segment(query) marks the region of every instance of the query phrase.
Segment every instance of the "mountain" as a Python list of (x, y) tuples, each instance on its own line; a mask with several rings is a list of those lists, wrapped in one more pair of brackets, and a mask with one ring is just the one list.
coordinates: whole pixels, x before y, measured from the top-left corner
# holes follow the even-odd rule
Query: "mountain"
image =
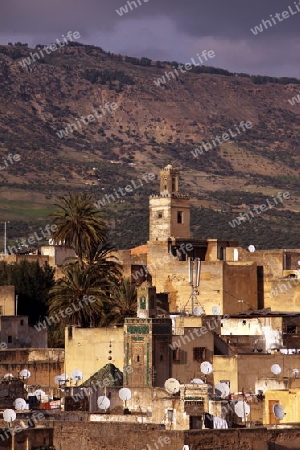
[[(300, 188), (299, 171), (300, 104), (298, 100), (300, 80), (231, 73), (225, 70), (204, 66), (194, 66), (183, 73), (177, 69), (179, 62), (154, 62), (145, 57), (140, 59), (112, 54), (93, 46), (74, 43), (46, 54), (41, 45), (31, 50), (26, 44), (0, 46), (0, 207), (2, 220), (9, 220), (8, 233), (10, 240), (26, 237), (45, 223), (57, 197), (72, 191), (85, 191), (93, 194), (100, 208), (107, 213), (113, 240), (119, 248), (127, 248), (145, 242), (148, 236), (148, 196), (159, 189), (158, 179), (143, 178), (144, 174), (156, 173), (169, 162), (181, 170), (182, 192), (190, 194), (192, 201), (192, 226), (195, 237), (214, 237), (238, 239), (244, 245), (255, 244), (260, 248), (299, 247)], [(289, 198), (232, 226), (234, 218), (277, 197), (278, 192), (289, 193)]]

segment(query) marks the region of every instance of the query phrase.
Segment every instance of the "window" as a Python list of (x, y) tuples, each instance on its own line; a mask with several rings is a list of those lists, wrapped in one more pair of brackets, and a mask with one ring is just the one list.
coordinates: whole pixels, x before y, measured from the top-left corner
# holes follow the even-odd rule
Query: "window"
[(194, 348), (193, 349), (193, 360), (198, 362), (202, 362), (202, 361), (206, 360), (206, 348), (204, 347), (196, 347)]
[(8, 344), (11, 344), (12, 342), (12, 336), (9, 335), (8, 338)]
[(22, 320), (24, 319), (20, 320), (20, 325), (23, 326), (24, 324), (24, 320)]
[(177, 213), (177, 222), (178, 224), (182, 224), (183, 222), (183, 212), (179, 211)]
[(159, 219), (162, 219), (163, 217), (163, 211), (159, 211), (157, 214), (157, 218)]
[(73, 337), (73, 330), (72, 326), (69, 326), (68, 329), (68, 338), (70, 341)]
[(175, 192), (176, 190), (176, 179), (174, 178), (172, 178), (172, 192)]
[(177, 347), (174, 351), (173, 349), (172, 355), (173, 363), (176, 364), (186, 364), (187, 362), (187, 352), (178, 348)]
[(3, 315), (3, 306), (0, 306), (0, 315)]
[(173, 409), (168, 409), (167, 412), (167, 419), (169, 423), (172, 423), (173, 421)]

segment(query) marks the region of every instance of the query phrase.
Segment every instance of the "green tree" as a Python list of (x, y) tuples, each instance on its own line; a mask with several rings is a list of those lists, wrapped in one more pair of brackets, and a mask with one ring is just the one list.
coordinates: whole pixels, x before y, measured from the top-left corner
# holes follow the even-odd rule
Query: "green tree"
[(53, 287), (54, 283), (54, 269), (47, 264), (41, 267), (38, 262), (29, 262), (24, 260), (19, 263), (8, 264), (2, 261), (0, 263), (0, 285), (14, 285), (16, 293), (18, 297), (18, 308), (17, 313), (20, 315), (25, 315), (29, 316), (29, 323), (34, 324), (44, 316), (47, 315), (47, 301), (49, 289)]
[(111, 291), (111, 296), (107, 301), (105, 306), (108, 313), (105, 318), (105, 325), (123, 325), (124, 321), (126, 317), (135, 317), (137, 309), (137, 292), (135, 286), (131, 282), (130, 278), (123, 278), (121, 282), (113, 287)]
[(74, 249), (78, 257), (80, 267), (83, 268), (83, 260), (85, 256), (90, 254), (96, 250), (101, 244), (105, 242), (107, 233), (107, 228), (99, 210), (94, 205), (92, 197), (84, 193), (72, 194), (68, 196), (63, 196), (60, 203), (56, 205), (59, 209), (50, 215), (59, 229), (53, 234), (54, 243), (62, 242), (64, 246)]
[(101, 319), (103, 314), (103, 302), (107, 294), (106, 290), (101, 288), (101, 280), (99, 280), (96, 272), (90, 267), (82, 267), (77, 263), (67, 265), (62, 269), (64, 276), (59, 279), (50, 291), (48, 304), (49, 306), (49, 316), (59, 318), (60, 324), (63, 327), (67, 325), (77, 325), (83, 327), (93, 327), (97, 325)]

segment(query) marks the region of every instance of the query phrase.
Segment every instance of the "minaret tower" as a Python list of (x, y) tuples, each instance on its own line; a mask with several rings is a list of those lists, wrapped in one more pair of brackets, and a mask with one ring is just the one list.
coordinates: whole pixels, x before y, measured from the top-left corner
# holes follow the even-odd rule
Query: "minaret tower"
[(190, 204), (188, 195), (179, 194), (179, 170), (174, 168), (170, 164), (160, 171), (160, 194), (150, 196), (149, 227), (149, 241), (164, 241), (171, 237), (188, 239), (191, 237), (190, 228)]

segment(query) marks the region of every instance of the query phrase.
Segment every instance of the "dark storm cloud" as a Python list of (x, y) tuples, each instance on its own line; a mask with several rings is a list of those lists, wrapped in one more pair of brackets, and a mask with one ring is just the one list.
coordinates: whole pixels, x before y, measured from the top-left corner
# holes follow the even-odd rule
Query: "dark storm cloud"
[(300, 13), (282, 21), (255, 36), (250, 30), (260, 23), (262, 19), (270, 19), (270, 14), (282, 13), (290, 6), (295, 9), (294, 0), (251, 1), (237, 0), (149, 0), (145, 3), (140, 0), (141, 5), (120, 17), (115, 10), (126, 4), (126, 0), (54, 0), (45, 2), (40, 0), (0, 0), (0, 43), (5, 44), (9, 41), (15, 42), (19, 40), (30, 44), (49, 43), (69, 31), (79, 31), (82, 37), (81, 42), (98, 45), (108, 51), (167, 60), (177, 60), (185, 63), (203, 49), (214, 50), (216, 57), (210, 64), (232, 70), (283, 76), (298, 76), (300, 63), (296, 61), (300, 46)]

